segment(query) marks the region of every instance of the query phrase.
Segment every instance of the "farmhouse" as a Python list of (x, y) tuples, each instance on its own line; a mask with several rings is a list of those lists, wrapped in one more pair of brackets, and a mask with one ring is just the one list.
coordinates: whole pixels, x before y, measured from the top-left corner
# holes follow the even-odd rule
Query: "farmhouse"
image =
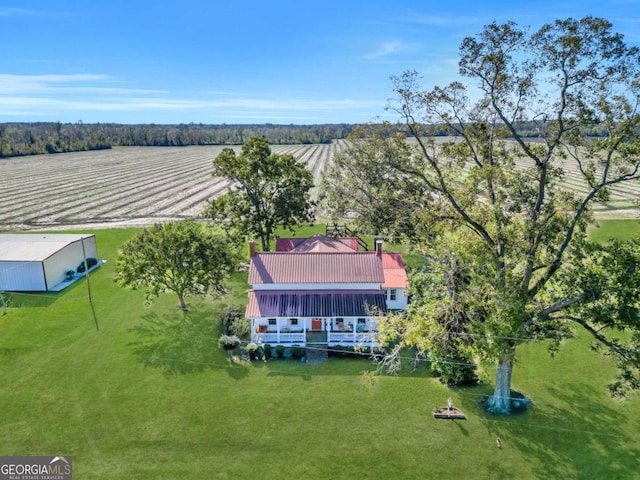
[(65, 287), (84, 274), (85, 267), (84, 262), (85, 257), (90, 268), (95, 268), (99, 265), (95, 235), (65, 234), (0, 234), (0, 291), (58, 291)]
[(317, 235), (306, 239), (278, 239), (275, 252), (256, 253), (253, 241), (250, 245), (250, 259), (249, 282), (252, 286), (245, 315), (252, 322), (252, 342), (276, 345), (305, 345), (309, 343), (346, 346), (350, 345), (379, 346), (377, 319), (391, 310), (405, 310), (407, 305), (407, 277), (401, 253), (383, 252), (382, 241), (377, 241), (375, 251), (358, 251), (358, 243), (356, 238), (333, 238)]

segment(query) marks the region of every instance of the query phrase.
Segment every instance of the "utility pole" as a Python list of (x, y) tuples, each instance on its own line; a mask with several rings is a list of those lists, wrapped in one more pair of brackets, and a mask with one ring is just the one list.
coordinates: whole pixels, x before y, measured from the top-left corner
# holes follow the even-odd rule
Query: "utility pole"
[(89, 277), (89, 268), (87, 263), (85, 246), (84, 241), (84, 237), (85, 236), (81, 235), (81, 241), (83, 256), (83, 261), (85, 269), (85, 275), (88, 294), (88, 298), (89, 302), (92, 312), (95, 325), (97, 331), (99, 331), (99, 327), (95, 310), (92, 300), (92, 296), (91, 291)]

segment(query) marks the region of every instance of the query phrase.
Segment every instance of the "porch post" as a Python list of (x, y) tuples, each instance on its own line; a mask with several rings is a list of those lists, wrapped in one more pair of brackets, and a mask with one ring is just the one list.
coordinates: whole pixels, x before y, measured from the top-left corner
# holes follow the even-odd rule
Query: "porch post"
[(277, 332), (277, 343), (280, 344), (280, 319), (278, 316), (276, 320)]
[(327, 343), (328, 345), (331, 341), (331, 318), (325, 318), (326, 327), (327, 337)]

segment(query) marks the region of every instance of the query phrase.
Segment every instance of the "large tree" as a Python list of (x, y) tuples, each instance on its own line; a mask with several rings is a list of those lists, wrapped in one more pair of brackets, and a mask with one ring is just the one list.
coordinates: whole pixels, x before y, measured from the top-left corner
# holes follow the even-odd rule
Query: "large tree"
[(273, 154), (267, 140), (261, 137), (252, 137), (243, 145), (239, 156), (232, 148), (225, 148), (214, 160), (213, 176), (226, 178), (231, 181), (231, 187), (228, 192), (211, 200), (205, 214), (224, 227), (244, 235), (251, 234), (260, 239), (263, 251), (268, 251), (277, 226), (290, 228), (313, 219), (313, 204), (310, 199), (310, 190), (313, 186), (313, 175), (304, 164), (297, 162), (291, 154)]
[(224, 236), (213, 232), (203, 225), (190, 221), (157, 224), (136, 234), (124, 243), (117, 255), (115, 281), (122, 286), (134, 288), (145, 288), (148, 301), (166, 291), (174, 292), (178, 297), (181, 309), (187, 310), (186, 298), (190, 296), (220, 295), (225, 292), (224, 282), (237, 263), (237, 252)]
[[(416, 71), (394, 78), (396, 99), (389, 107), (398, 113), (407, 131), (400, 135), (370, 132), (356, 143), (376, 143), (384, 154), (366, 158), (390, 184), (386, 188), (413, 211), (405, 217), (424, 233), (412, 240), (428, 259), (428, 267), (413, 279), (414, 297), (408, 317), (393, 317), (383, 328), (389, 337), (429, 349), (449, 338), (459, 338), (451, 348), (473, 349), (479, 356), (497, 362), (495, 389), (487, 405), (493, 412), (508, 413), (511, 407), (511, 375), (518, 346), (531, 341), (548, 341), (552, 352), (580, 328), (617, 360), (619, 376), (610, 389), (619, 395), (639, 386), (640, 322), (638, 307), (640, 292), (640, 242), (593, 245), (586, 240), (586, 229), (593, 221), (593, 206), (608, 200), (612, 189), (640, 178), (639, 129), (640, 62), (638, 49), (629, 47), (605, 19), (589, 17), (556, 21), (532, 32), (513, 23), (487, 25), (479, 35), (463, 39), (460, 50), (460, 81), (423, 91)], [(524, 127), (537, 133), (535, 139), (523, 137)], [(362, 148), (352, 149), (352, 158), (357, 160)], [(363, 205), (355, 189), (351, 201)], [(445, 130), (449, 137), (436, 137)]]

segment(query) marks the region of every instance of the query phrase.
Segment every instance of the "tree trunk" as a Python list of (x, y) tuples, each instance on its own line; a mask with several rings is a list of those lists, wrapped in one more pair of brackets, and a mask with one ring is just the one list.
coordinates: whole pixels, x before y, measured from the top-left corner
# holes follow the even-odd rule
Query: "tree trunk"
[(501, 414), (509, 414), (511, 407), (511, 380), (515, 351), (515, 347), (510, 347), (507, 351), (503, 352), (498, 361), (496, 372), (496, 379), (494, 392), (487, 402), (487, 407), (490, 412)]
[(180, 307), (183, 311), (187, 311), (188, 309), (188, 307), (185, 301), (185, 299), (183, 295), (182, 294), (178, 294), (179, 301), (180, 303)]

